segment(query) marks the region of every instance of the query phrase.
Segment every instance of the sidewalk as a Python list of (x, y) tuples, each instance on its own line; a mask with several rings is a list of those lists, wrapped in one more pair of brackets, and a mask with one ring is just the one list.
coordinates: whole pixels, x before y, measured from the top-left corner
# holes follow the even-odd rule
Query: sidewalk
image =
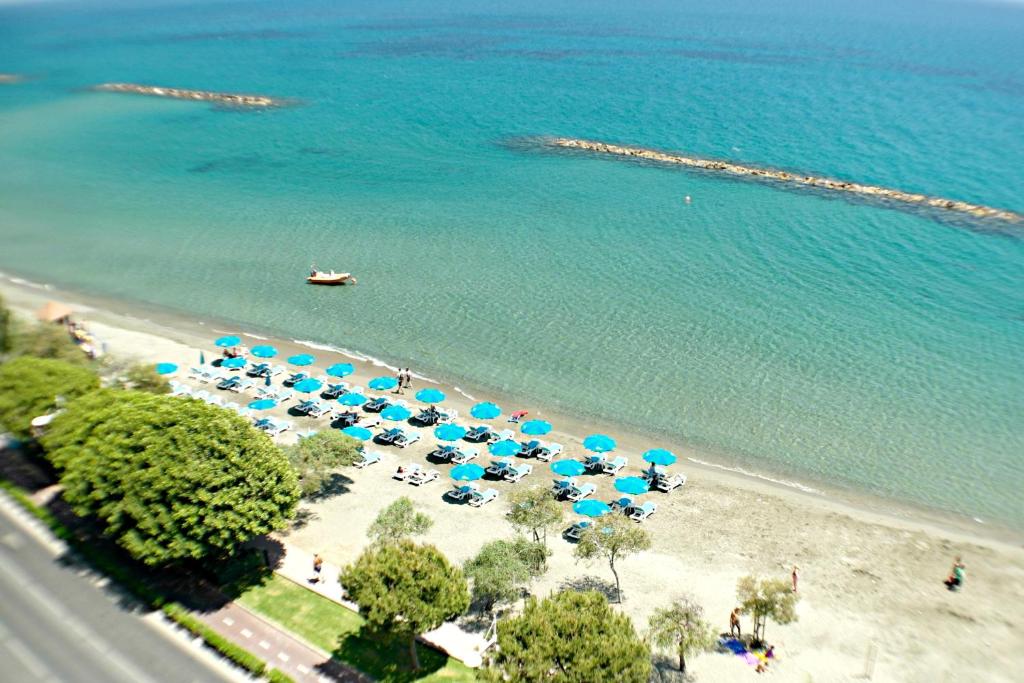
[[(343, 598), (339, 579), (340, 567), (325, 562), (322, 566), (320, 582), (314, 583), (309, 582), (313, 575), (313, 554), (295, 546), (281, 542), (284, 552), (275, 571), (282, 576), (354, 611), (358, 612), (358, 605)], [(490, 644), (480, 634), (468, 632), (462, 629), (456, 623), (448, 622), (437, 629), (420, 635), (420, 640), (444, 652), (473, 668), (482, 666), (482, 654)]]
[(368, 683), (369, 679), (331, 658), (329, 654), (289, 634), (235, 603), (230, 603), (215, 612), (203, 614), (193, 613), (195, 617), (229, 640), (266, 661), (269, 669), (276, 668), (290, 676), (299, 683)]

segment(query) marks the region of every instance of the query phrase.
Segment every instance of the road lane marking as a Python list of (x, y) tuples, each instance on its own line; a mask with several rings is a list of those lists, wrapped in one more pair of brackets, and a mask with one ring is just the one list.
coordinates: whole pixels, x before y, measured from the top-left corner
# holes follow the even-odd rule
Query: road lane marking
[(231, 626), (235, 623), (233, 619), (229, 617), (226, 617), (222, 619), (222, 623), (230, 627)]
[(297, 669), (300, 673), (304, 674), (308, 674), (312, 671), (311, 670), (308, 666), (302, 664), (298, 664)]
[(241, 635), (247, 638), (251, 638), (253, 636), (253, 632), (248, 629), (244, 628), (240, 631)]
[(258, 644), (261, 649), (268, 650), (270, 647), (270, 643), (266, 641), (260, 641)]
[(277, 656), (281, 661), (285, 662), (289, 661), (290, 657), (286, 654), (283, 652), (279, 652)]
[(17, 658), (38, 680), (51, 679), (53, 678), (49, 669), (17, 638), (11, 637), (4, 640), (4, 644), (9, 652)]

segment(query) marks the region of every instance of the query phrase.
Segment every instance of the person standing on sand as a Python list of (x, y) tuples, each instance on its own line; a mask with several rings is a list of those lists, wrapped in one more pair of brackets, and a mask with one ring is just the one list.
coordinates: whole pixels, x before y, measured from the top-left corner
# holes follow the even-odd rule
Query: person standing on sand
[(740, 608), (737, 607), (731, 612), (729, 620), (730, 626), (730, 636), (734, 635), (739, 640), (742, 636), (739, 616), (740, 612)]
[(322, 558), (318, 553), (314, 557), (313, 564), (314, 576), (311, 581), (313, 583), (319, 583), (321, 579), (321, 573), (323, 562)]
[(405, 370), (405, 388), (411, 388), (412, 374), (410, 368), (407, 367)]
[(798, 589), (798, 566), (793, 566), (791, 574), (792, 584), (792, 590), (795, 594)]
[(399, 368), (396, 374), (397, 384), (395, 389), (393, 393), (398, 394), (404, 393), (403, 390), (404, 378), (404, 374), (403, 369)]

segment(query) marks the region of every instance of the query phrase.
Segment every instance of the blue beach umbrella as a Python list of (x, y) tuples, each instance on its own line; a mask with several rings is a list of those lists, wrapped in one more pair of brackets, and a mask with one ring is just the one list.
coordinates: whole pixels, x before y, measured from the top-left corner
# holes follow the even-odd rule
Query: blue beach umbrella
[(584, 439), (583, 444), (586, 449), (596, 453), (605, 453), (614, 450), (616, 446), (615, 440), (608, 436), (600, 434), (595, 434), (589, 436)]
[(352, 374), (354, 371), (353, 365), (349, 363), (336, 363), (327, 368), (327, 374), (334, 377), (342, 378)]
[(445, 401), (445, 394), (440, 390), (432, 388), (425, 388), (417, 392), (415, 396), (416, 400), (425, 403), (439, 403)]
[(341, 405), (353, 407), (363, 405), (368, 400), (366, 396), (358, 393), (349, 393), (341, 396), (338, 401)]
[(171, 374), (177, 371), (178, 367), (175, 363), (164, 362), (156, 364), (156, 372), (161, 375), (166, 375)]
[(479, 419), (492, 419), (498, 417), (501, 413), (500, 407), (491, 402), (483, 402), (474, 405), (470, 412), (473, 417)]
[(370, 380), (368, 384), (369, 388), (380, 391), (393, 389), (397, 386), (398, 382), (397, 378), (389, 376), (380, 376)]
[(224, 359), (221, 363), (221, 367), (225, 368), (234, 369), (239, 369), (245, 367), (247, 363), (245, 359), (240, 357), (236, 357)]
[(677, 458), (673, 453), (665, 449), (650, 449), (643, 454), (643, 460), (654, 465), (666, 466), (671, 465), (676, 462)]
[(372, 432), (368, 429), (354, 425), (343, 428), (341, 431), (345, 434), (361, 441), (366, 441), (372, 437)]
[(383, 419), (390, 421), (400, 422), (408, 420), (411, 416), (411, 411), (403, 406), (399, 405), (391, 405), (384, 409), (380, 414)]
[(323, 385), (320, 380), (312, 378), (308, 378), (298, 382), (293, 385), (293, 389), (302, 393), (310, 393), (315, 392), (321, 389)]
[(255, 410), (268, 410), (274, 408), (278, 403), (272, 399), (261, 399), (259, 400), (253, 401), (248, 404), (248, 408)]
[(297, 354), (287, 358), (287, 362), (296, 366), (305, 366), (312, 365), (315, 361), (315, 357), (309, 354)]
[(277, 355), (278, 351), (275, 347), (268, 345), (260, 345), (252, 348), (250, 352), (253, 356), (261, 358), (272, 358)]
[(520, 429), (523, 434), (534, 436), (546, 435), (551, 431), (552, 426), (549, 422), (542, 420), (530, 420), (524, 423), (523, 423)]
[(434, 434), (437, 439), (444, 441), (449, 441), (453, 442), (461, 439), (466, 435), (467, 431), (464, 427), (454, 424), (448, 424), (439, 426), (434, 430)]
[(550, 467), (552, 471), (559, 475), (568, 477), (579, 476), (585, 471), (584, 465), (580, 461), (569, 459), (563, 459), (551, 463)]
[(501, 457), (516, 455), (521, 449), (521, 445), (514, 441), (507, 439), (490, 444), (489, 448), (490, 454)]
[(216, 346), (225, 348), (237, 346), (241, 343), (241, 339), (237, 336), (230, 335), (228, 336), (223, 336), (214, 341)]
[(590, 517), (598, 517), (610, 513), (611, 509), (607, 503), (597, 500), (590, 499), (577, 502), (573, 506), (573, 510), (578, 514)]
[(483, 477), (485, 470), (479, 465), (472, 463), (468, 463), (454, 466), (450, 472), (450, 477), (457, 481), (472, 481), (477, 480)]
[(648, 492), (650, 488), (649, 483), (640, 477), (634, 476), (616, 478), (614, 485), (615, 489), (623, 493), (634, 495), (642, 494)]

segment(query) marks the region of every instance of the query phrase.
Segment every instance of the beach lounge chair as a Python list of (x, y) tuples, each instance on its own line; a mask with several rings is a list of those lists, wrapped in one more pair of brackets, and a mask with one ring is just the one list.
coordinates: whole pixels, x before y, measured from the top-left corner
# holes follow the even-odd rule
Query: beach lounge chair
[(457, 449), (455, 454), (452, 456), (451, 461), (454, 464), (463, 464), (468, 462), (477, 458), (479, 454), (479, 449), (467, 448), (465, 449)]
[(179, 382), (171, 382), (170, 384), (172, 389), (171, 394), (172, 396), (183, 397), (192, 395), (192, 390), (189, 386)]
[(237, 413), (241, 406), (236, 402), (225, 402), (222, 407)]
[(390, 400), (385, 397), (377, 397), (365, 403), (362, 407), (365, 412), (374, 412), (378, 413), (380, 412), (391, 404)]
[(369, 452), (364, 451), (362, 454), (360, 459), (354, 462), (354, 465), (358, 468), (363, 468), (381, 461), (381, 454), (375, 451)]
[(346, 410), (336, 415), (336, 420), (341, 427), (345, 427), (353, 425), (360, 421), (360, 414), (352, 410)]
[(498, 432), (491, 431), (488, 437), (488, 443), (493, 443), (504, 440), (515, 440), (516, 434), (512, 429), (506, 429)]
[(427, 456), (447, 462), (459, 452), (456, 446), (449, 444), (438, 444), (436, 448), (432, 451)]
[(310, 399), (300, 401), (295, 407), (294, 410), (304, 414), (308, 414), (309, 410), (312, 408), (316, 401)]
[(439, 471), (435, 469), (422, 469), (408, 476), (408, 482), (413, 485), (417, 486), (437, 480), (440, 475)]
[(624, 456), (616, 456), (613, 460), (603, 463), (601, 470), (602, 473), (607, 474), (614, 475), (621, 471), (628, 463), (628, 459)]
[(438, 415), (437, 424), (449, 424), (454, 422), (458, 417), (458, 412), (456, 409), (446, 408), (438, 408)]
[(246, 372), (249, 377), (264, 377), (270, 373), (270, 365), (267, 363), (259, 363), (250, 365)]
[(628, 514), (631, 507), (632, 507), (633, 503), (632, 499), (625, 497), (621, 497), (608, 502), (612, 511), (616, 511), (623, 510)]
[(504, 478), (505, 476), (512, 467), (512, 463), (506, 460), (494, 460), (485, 470), (485, 474), (487, 474), (499, 478)]
[(271, 424), (271, 419), (267, 417), (257, 417), (253, 419), (253, 426), (258, 429), (264, 429)]
[(277, 436), (285, 431), (290, 430), (293, 426), (291, 422), (283, 420), (277, 420), (273, 418), (269, 418), (266, 425), (262, 427), (271, 437)]
[(539, 448), (535, 450), (533, 455), (540, 461), (545, 462), (549, 462), (554, 458), (561, 454), (563, 450), (563, 446), (561, 444), (552, 442), (542, 442), (542, 444)]
[(655, 488), (658, 490), (666, 493), (683, 486), (686, 482), (686, 476), (682, 474), (675, 474), (659, 476), (655, 484)]
[(330, 416), (333, 412), (334, 408), (330, 405), (319, 401), (313, 401), (311, 406), (306, 412), (310, 417), (319, 418), (326, 416)]
[(283, 380), (284, 386), (291, 386), (310, 377), (309, 373), (301, 371), (294, 373), (287, 378)]
[(226, 388), (235, 393), (241, 393), (250, 390), (255, 387), (255, 383), (252, 379), (242, 378), (237, 376), (232, 379), (238, 380)]
[(651, 485), (654, 485), (659, 477), (664, 476), (667, 472), (665, 467), (663, 466), (652, 465), (651, 467), (643, 471), (642, 478)]
[(407, 465), (400, 465), (393, 474), (393, 479), (404, 481), (409, 477), (423, 468), (419, 463), (412, 463)]
[(584, 531), (591, 526), (591, 522), (584, 520), (578, 520), (571, 525), (564, 533), (566, 539), (574, 541), (579, 541)]
[(219, 382), (227, 377), (225, 372), (217, 368), (207, 368), (197, 379), (202, 383)]
[(367, 429), (377, 428), (381, 423), (380, 417), (373, 416), (366, 419), (360, 420), (359, 425)]
[(493, 435), (493, 429), (487, 425), (479, 425), (471, 428), (467, 433), (464, 439), (468, 441), (477, 442), (489, 441), (492, 433)]
[(391, 444), (394, 440), (403, 431), (399, 428), (391, 428), (382, 431), (377, 435), (375, 439), (378, 443), (385, 444)]
[(641, 523), (657, 511), (657, 504), (651, 501), (647, 501), (640, 505), (630, 507), (629, 518)]
[(512, 483), (517, 483), (532, 472), (532, 465), (527, 463), (511, 467), (504, 473), (504, 479)]
[(280, 389), (273, 397), (279, 404), (284, 403), (292, 399), (295, 395), (293, 391), (289, 389)]
[(577, 480), (574, 478), (565, 478), (553, 481), (552, 491), (556, 497), (560, 499), (568, 495), (577, 485)]
[(206, 401), (211, 396), (209, 392), (205, 390), (198, 390), (192, 393), (192, 398), (197, 399), (202, 401)]
[(527, 415), (529, 411), (521, 410), (512, 413), (508, 419), (509, 423), (517, 424)]
[(421, 424), (427, 426), (431, 426), (437, 423), (440, 416), (439, 412), (428, 409), (424, 409), (417, 414), (414, 419)]
[(567, 495), (567, 499), (573, 502), (577, 502), (593, 495), (596, 491), (596, 486), (588, 483), (581, 486), (575, 487), (572, 488)]
[(588, 472), (595, 473), (602, 471), (607, 459), (604, 454), (588, 455), (584, 461), (584, 466)]
[(480, 507), (494, 500), (498, 497), (498, 490), (491, 488), (489, 488), (483, 491), (475, 492), (469, 497), (469, 505), (476, 507)]
[(536, 449), (540, 447), (541, 443), (539, 440), (532, 440), (527, 442), (520, 442), (521, 447), (518, 455), (521, 457), (528, 457), (532, 455)]
[(197, 367), (195, 366), (189, 367), (188, 378), (198, 380), (201, 375), (206, 371), (206, 368), (202, 366)]
[(479, 485), (474, 482), (455, 486), (445, 494), (450, 499), (458, 501), (463, 501), (467, 499), (475, 493), (479, 491)]
[(349, 391), (349, 385), (345, 382), (338, 382), (340, 383), (326, 384), (327, 388), (322, 392), (323, 397), (330, 399), (336, 399), (343, 395)]
[(225, 402), (220, 396), (215, 395), (211, 395), (206, 401), (208, 404), (220, 407), (223, 407)]
[(417, 442), (420, 440), (421, 436), (418, 432), (413, 431), (407, 432), (403, 430), (399, 430), (400, 432), (391, 443), (400, 448), (404, 448), (407, 446)]

